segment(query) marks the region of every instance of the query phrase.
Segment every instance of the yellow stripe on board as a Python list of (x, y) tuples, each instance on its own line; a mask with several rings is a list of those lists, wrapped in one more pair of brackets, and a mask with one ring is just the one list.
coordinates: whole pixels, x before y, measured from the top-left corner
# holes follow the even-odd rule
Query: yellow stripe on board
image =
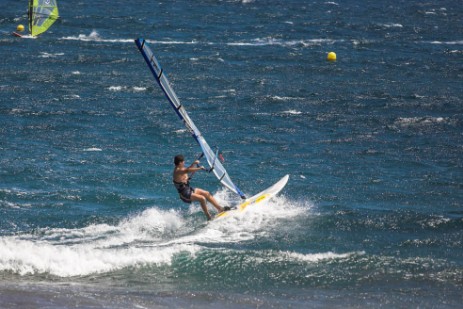
[(269, 194), (265, 194), (261, 196), (256, 199), (255, 203), (257, 203), (261, 201), (267, 197), (268, 195)]
[(228, 212), (223, 211), (225, 212), (218, 213), (215, 217), (216, 218), (218, 218), (223, 216)]
[(238, 207), (240, 211), (243, 211), (250, 203), (250, 201), (247, 201), (239, 205), (239, 207)]

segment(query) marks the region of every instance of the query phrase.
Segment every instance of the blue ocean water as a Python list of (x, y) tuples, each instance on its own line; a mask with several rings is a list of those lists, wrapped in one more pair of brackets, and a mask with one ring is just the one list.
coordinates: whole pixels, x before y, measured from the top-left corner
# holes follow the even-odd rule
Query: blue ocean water
[[(456, 1), (258, 1), (135, 1), (59, 2), (61, 19), (38, 39), (21, 39), (3, 35), (0, 39), (2, 70), (0, 81), (0, 308), (136, 308), (190, 307), (195, 308), (315, 307), (458, 308), (463, 300), (463, 82), (463, 7)], [(207, 223), (198, 204), (183, 205), (171, 183), (172, 157), (182, 152), (190, 162), (201, 152), (165, 99), (132, 40), (145, 37), (157, 56), (178, 95), (209, 143), (220, 147), (230, 176), (248, 196), (259, 192), (289, 173), (290, 181), (279, 197), (242, 215)], [(11, 31), (20, 23), (26, 24), (26, 3), (4, 0), (0, 5), (0, 30)], [(237, 199), (219, 185), (213, 175), (196, 173), (193, 184), (211, 191), (223, 203), (235, 203)], [(329, 50), (337, 53), (337, 62), (325, 61)]]

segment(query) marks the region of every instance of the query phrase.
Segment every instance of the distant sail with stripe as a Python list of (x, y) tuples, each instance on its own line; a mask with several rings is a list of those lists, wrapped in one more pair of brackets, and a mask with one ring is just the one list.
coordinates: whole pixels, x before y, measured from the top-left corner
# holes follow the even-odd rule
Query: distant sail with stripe
[(246, 198), (239, 188), (233, 183), (225, 169), (217, 157), (218, 153), (213, 151), (191, 119), (172, 88), (162, 68), (144, 39), (139, 38), (134, 41), (142, 54), (152, 73), (171, 105), (186, 127), (193, 136), (200, 146), (212, 171), (222, 184), (229, 189), (239, 195), (242, 199)]
[(28, 11), (29, 19), (29, 31), (32, 36), (37, 36), (43, 33), (48, 30), (51, 26), (59, 17), (57, 2), (56, 0), (29, 0), (29, 7)]

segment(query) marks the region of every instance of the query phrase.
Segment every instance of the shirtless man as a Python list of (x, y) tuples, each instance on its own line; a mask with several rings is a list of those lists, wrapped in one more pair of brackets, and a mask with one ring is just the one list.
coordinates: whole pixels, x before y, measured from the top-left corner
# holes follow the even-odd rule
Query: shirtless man
[(205, 167), (199, 167), (199, 161), (197, 160), (192, 164), (188, 167), (185, 167), (185, 163), (183, 155), (177, 155), (174, 159), (175, 167), (173, 173), (173, 182), (180, 196), (180, 199), (186, 203), (190, 203), (194, 201), (200, 202), (202, 210), (203, 210), (208, 220), (212, 219), (207, 207), (207, 200), (216, 208), (219, 213), (231, 209), (228, 207), (221, 207), (215, 199), (209, 192), (199, 188), (194, 188), (190, 186), (189, 179), (189, 173), (193, 173), (200, 170), (205, 170)]

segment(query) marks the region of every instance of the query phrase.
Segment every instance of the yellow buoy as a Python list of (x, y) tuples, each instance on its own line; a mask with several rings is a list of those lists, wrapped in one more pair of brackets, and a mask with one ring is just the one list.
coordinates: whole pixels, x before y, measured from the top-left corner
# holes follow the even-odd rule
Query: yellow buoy
[(21, 24), (17, 26), (16, 30), (19, 32), (25, 31), (23, 30), (25, 29), (24, 26)]
[(329, 52), (327, 56), (327, 60), (330, 61), (336, 61), (336, 53), (332, 52)]

